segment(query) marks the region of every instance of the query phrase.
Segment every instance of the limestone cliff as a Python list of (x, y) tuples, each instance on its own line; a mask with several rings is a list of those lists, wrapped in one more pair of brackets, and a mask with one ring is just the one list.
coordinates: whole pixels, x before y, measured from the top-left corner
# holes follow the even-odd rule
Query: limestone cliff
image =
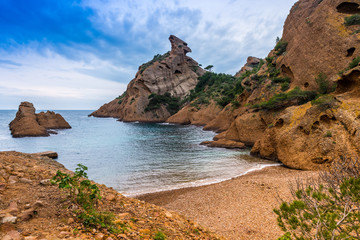
[(178, 103), (196, 86), (198, 77), (205, 72), (196, 61), (186, 55), (191, 50), (185, 42), (175, 36), (171, 35), (169, 39), (171, 43), (171, 51), (162, 55), (156, 55), (153, 60), (141, 65), (133, 80), (129, 83), (125, 94), (117, 99), (115, 99), (89, 115), (99, 117), (113, 117), (118, 118), (123, 121), (162, 122), (163, 122), (178, 110)]
[(9, 125), (11, 132), (12, 136), (15, 137), (38, 136), (49, 136), (50, 133), (55, 133), (57, 132), (48, 129), (67, 129), (71, 127), (62, 116), (51, 111), (43, 112), (36, 114), (35, 109), (32, 103), (28, 102), (22, 102), (19, 107), (18, 111), (15, 118)]
[[(347, 157), (359, 157), (360, 149), (358, 145), (359, 140), (360, 120), (360, 67), (356, 67), (360, 61), (360, 33), (359, 29), (360, 23), (353, 20), (353, 14), (360, 12), (358, 1), (308, 0), (300, 0), (292, 8), (284, 26), (283, 36), (269, 54), (266, 61), (249, 56), (247, 63), (236, 75), (237, 79), (233, 80), (233, 86), (238, 89), (231, 94), (224, 95), (233, 97), (229, 104), (220, 110), (215, 110), (206, 121), (202, 121), (206, 128), (222, 132), (214, 138), (214, 142), (205, 142), (208, 146), (237, 147), (241, 148), (245, 145), (252, 147), (251, 153), (261, 157), (280, 161), (291, 168), (306, 169), (316, 169)], [(189, 123), (196, 122), (196, 112), (201, 112), (209, 109), (208, 104), (202, 104), (194, 110), (185, 113), (183, 109), (167, 121)], [(211, 90), (211, 85), (203, 88), (205, 92)]]

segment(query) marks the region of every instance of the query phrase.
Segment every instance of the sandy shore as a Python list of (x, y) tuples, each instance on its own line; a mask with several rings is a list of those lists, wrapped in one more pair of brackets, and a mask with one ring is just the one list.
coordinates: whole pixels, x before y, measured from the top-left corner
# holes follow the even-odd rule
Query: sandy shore
[(269, 167), (262, 170), (252, 172), (243, 176), (234, 179), (219, 183), (205, 186), (154, 193), (137, 196), (138, 199), (164, 207), (170, 210), (178, 212), (206, 227), (215, 232), (230, 239), (276, 239), (283, 234), (277, 225), (276, 216), (273, 212), (273, 208), (280, 206), (280, 199), (287, 199), (291, 196), (289, 188), (289, 184), (297, 178), (303, 179), (311, 176), (315, 176), (316, 172), (294, 170), (283, 167)]

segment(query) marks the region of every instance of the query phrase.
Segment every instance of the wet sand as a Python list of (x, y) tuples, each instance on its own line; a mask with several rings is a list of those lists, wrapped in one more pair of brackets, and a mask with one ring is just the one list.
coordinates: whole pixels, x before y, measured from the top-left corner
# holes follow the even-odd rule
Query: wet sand
[(219, 183), (205, 186), (181, 189), (147, 194), (135, 197), (135, 198), (167, 208), (169, 210), (178, 212), (190, 219), (229, 239), (276, 239), (283, 234), (277, 225), (276, 216), (273, 212), (274, 208), (279, 207), (282, 199), (286, 200), (291, 198), (291, 194), (289, 188), (289, 184), (297, 178), (304, 179), (308, 177), (315, 176), (317, 172), (294, 170), (279, 166), (277, 167), (270, 167), (257, 171), (252, 172), (240, 177)]

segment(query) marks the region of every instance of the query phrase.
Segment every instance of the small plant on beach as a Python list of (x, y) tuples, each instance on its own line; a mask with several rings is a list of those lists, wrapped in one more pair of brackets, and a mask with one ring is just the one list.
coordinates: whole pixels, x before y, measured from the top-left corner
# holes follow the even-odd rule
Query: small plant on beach
[(112, 232), (118, 232), (117, 227), (113, 223), (114, 216), (111, 213), (101, 212), (97, 210), (97, 203), (101, 198), (100, 191), (96, 184), (92, 184), (90, 180), (87, 179), (87, 175), (86, 171), (88, 168), (82, 164), (78, 164), (76, 169), (74, 175), (71, 176), (58, 170), (55, 176), (51, 180), (52, 184), (58, 184), (59, 188), (68, 191), (71, 202), (81, 207), (81, 210), (77, 211), (77, 216), (83, 223), (85, 227), (100, 228), (105, 228)]
[(278, 216), (278, 224), (285, 233), (280, 239), (341, 239), (360, 239), (360, 168), (359, 161), (343, 158), (332, 165), (329, 171), (321, 172), (319, 178), (315, 179), (310, 179), (305, 183), (298, 180), (295, 187), (291, 189), (294, 200), (290, 202), (283, 202), (278, 209), (273, 210)]
[(163, 232), (159, 231), (158, 230), (153, 238), (155, 240), (166, 240), (167, 239), (165, 234)]

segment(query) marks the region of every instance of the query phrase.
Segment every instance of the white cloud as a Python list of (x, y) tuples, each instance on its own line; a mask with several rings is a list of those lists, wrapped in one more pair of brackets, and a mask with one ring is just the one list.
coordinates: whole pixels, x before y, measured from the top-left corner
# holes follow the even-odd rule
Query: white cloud
[(150, 60), (156, 53), (164, 53), (170, 49), (170, 44), (167, 38), (171, 34), (178, 36), (188, 43), (193, 52), (189, 55), (204, 66), (212, 64), (216, 72), (224, 72), (233, 74), (241, 68), (248, 56), (265, 57), (275, 44), (275, 38), (281, 35), (284, 21), (295, 0), (259, 0), (255, 1), (245, 0), (212, 1), (198, 0), (194, 1), (186, 0), (137, 1), (131, 0), (85, 0), (82, 5), (93, 9), (95, 13), (90, 19), (94, 26), (102, 35), (96, 36), (92, 42), (63, 44), (48, 42), (42, 43), (32, 42), (26, 45), (20, 45), (14, 44), (11, 49), (0, 49), (0, 108), (16, 108), (20, 101), (34, 99), (41, 108), (66, 109), (94, 109), (107, 102), (123, 92), (126, 88), (127, 83), (133, 78), (139, 65)]
[(0, 103), (2, 108), (16, 108), (21, 101), (33, 99), (41, 99), (41, 103), (40, 101), (37, 106), (44, 109), (55, 108), (51, 105), (47, 106), (47, 102), (56, 103), (57, 108), (74, 109), (76, 100), (86, 104), (82, 108), (93, 109), (106, 102), (120, 93), (126, 90), (126, 84), (95, 77), (79, 72), (78, 69), (93, 71), (105, 69), (111, 69), (120, 73), (122, 69), (118, 69), (107, 62), (101, 61), (95, 58), (91, 60), (92, 64), (89, 65), (80, 61), (71, 61), (49, 50), (46, 51), (45, 55), (41, 55), (33, 51), (26, 50), (13, 55), (8, 55), (4, 52), (0, 54), (4, 58), (9, 61), (15, 62), (19, 65), (10, 68), (0, 65), (1, 78), (0, 85), (0, 94), (3, 99), (11, 99), (16, 102), (8, 103), (4, 102)]

